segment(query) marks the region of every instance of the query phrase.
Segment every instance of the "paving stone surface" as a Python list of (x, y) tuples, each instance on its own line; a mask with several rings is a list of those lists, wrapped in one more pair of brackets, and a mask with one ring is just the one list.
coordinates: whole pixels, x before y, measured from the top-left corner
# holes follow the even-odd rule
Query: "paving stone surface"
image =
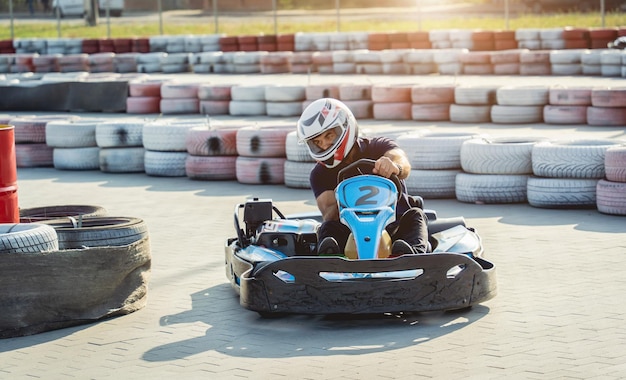
[[(277, 319), (264, 319), (241, 307), (224, 274), (224, 239), (234, 236), (233, 217), (235, 205), (250, 197), (271, 198), (284, 213), (316, 210), (310, 189), (291, 189), (281, 185), (246, 185), (231, 181), (193, 181), (187, 178), (150, 177), (144, 174), (108, 174), (97, 171), (63, 171), (47, 168), (18, 170), (18, 195), (21, 208), (75, 203), (105, 206), (110, 215), (140, 217), (148, 223), (151, 241), (153, 265), (146, 308), (122, 317), (30, 336), (0, 340), (0, 379), (109, 379), (178, 378), (185, 379), (418, 379), (422, 378), (519, 379), (619, 379), (626, 377), (624, 320), (626, 281), (620, 268), (626, 254), (626, 217), (604, 215), (595, 210), (562, 210), (538, 209), (525, 204), (483, 205), (461, 203), (454, 200), (427, 200), (426, 207), (435, 209), (441, 217), (463, 215), (482, 237), (487, 257), (497, 265), (499, 294), (493, 299), (466, 312), (448, 313), (440, 312), (366, 316), (289, 316)], [(395, 135), (418, 127), (442, 131), (472, 130), (500, 135), (527, 135), (626, 138), (624, 128), (531, 125), (521, 126), (430, 124), (368, 121), (362, 126), (382, 134)], [(266, 118), (253, 118), (250, 122), (276, 122)]]

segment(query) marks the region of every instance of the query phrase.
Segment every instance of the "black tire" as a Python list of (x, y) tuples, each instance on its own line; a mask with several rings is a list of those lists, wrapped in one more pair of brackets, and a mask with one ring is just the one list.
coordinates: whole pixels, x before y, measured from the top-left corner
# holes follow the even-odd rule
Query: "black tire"
[(63, 217), (76, 217), (80, 216), (87, 217), (103, 216), (107, 215), (107, 210), (101, 206), (89, 205), (61, 205), (57, 206), (50, 206), (22, 209), (20, 209), (20, 223), (30, 223), (44, 220), (57, 219)]
[(58, 250), (59, 245), (57, 235), (54, 229), (49, 226), (40, 224), (33, 224), (21, 223), (19, 224), (0, 224), (0, 254), (33, 253), (38, 253), (54, 251)]
[(81, 220), (77, 218), (54, 219), (41, 222), (51, 226), (56, 230), (59, 241), (59, 249), (78, 249), (87, 247), (119, 246), (131, 244), (144, 238), (148, 237), (147, 225), (142, 219), (131, 217), (88, 217)]

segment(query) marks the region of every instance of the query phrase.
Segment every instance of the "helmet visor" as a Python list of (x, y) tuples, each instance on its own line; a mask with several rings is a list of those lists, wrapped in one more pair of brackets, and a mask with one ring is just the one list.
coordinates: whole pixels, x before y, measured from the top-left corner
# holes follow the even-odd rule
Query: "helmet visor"
[(307, 145), (313, 154), (321, 156), (327, 152), (335, 148), (342, 137), (344, 132), (344, 126), (338, 124), (333, 127), (326, 130), (310, 139), (306, 140)]

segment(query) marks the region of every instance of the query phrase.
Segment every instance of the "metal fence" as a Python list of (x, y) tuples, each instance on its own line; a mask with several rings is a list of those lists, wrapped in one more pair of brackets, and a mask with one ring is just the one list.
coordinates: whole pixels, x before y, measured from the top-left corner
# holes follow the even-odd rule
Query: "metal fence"
[[(518, 10), (525, 0), (493, 0), (488, 5), (492, 14), (501, 14), (504, 28), (509, 30), (509, 23), (512, 16), (512, 9)], [(442, 1), (432, 0), (414, 0), (413, 6), (405, 8), (405, 15), (396, 10), (398, 17), (411, 18), (415, 21), (418, 30), (422, 30), (422, 21), (425, 16), (425, 9), (434, 5), (441, 5)], [(326, 18), (334, 18), (337, 32), (342, 32), (342, 19), (347, 17), (347, 14), (353, 14), (354, 9), (342, 8), (342, 0), (328, 0), (334, 2), (334, 8), (325, 12)], [(14, 27), (16, 20), (23, 19), (19, 12), (24, 12), (24, 3), (19, 0), (5, 0), (7, 5), (11, 40), (15, 37)], [(214, 33), (220, 33), (220, 20), (227, 14), (220, 9), (220, 0), (205, 0), (205, 9), (210, 16), (214, 25)], [(246, 15), (259, 14), (272, 19), (274, 34), (278, 34), (280, 17), (290, 17), (281, 14), (280, 0), (271, 0), (271, 10), (267, 12), (247, 12)], [(158, 26), (159, 34), (163, 34), (167, 20), (164, 16), (163, 0), (156, 0), (154, 9), (149, 12), (155, 15)], [(96, 15), (96, 23), (105, 24), (107, 31), (107, 37), (111, 38), (111, 25), (116, 23), (115, 17), (111, 17), (110, 8), (106, 6), (100, 18)], [(609, 0), (593, 0), (598, 2), (602, 27), (605, 26), (606, 7), (604, 2)], [(63, 21), (57, 12), (55, 19), (58, 38), (61, 38)], [(460, 3), (455, 0), (450, 0), (446, 3)], [(16, 12), (16, 1), (20, 1), (17, 5), (18, 12)], [(86, 4), (91, 1), (93, 3), (97, 1), (87, 0)], [(50, 14), (45, 16), (50, 19)], [(406, 9), (410, 10), (407, 15)]]

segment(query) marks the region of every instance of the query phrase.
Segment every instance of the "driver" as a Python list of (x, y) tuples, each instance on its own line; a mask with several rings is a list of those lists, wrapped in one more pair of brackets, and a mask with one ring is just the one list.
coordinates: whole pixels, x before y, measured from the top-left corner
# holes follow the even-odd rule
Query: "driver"
[(305, 144), (310, 154), (318, 163), (310, 173), (310, 184), (322, 215), (323, 221), (318, 231), (318, 255), (341, 255), (350, 234), (350, 229), (339, 220), (339, 212), (334, 191), (338, 184), (337, 179), (339, 171), (351, 163), (363, 158), (375, 160), (373, 173), (388, 178), (395, 173), (401, 181), (402, 187), (396, 208), (396, 221), (386, 227), (393, 241), (391, 255), (427, 253), (428, 237), (426, 218), (421, 208), (413, 206), (404, 181), (410, 173), (411, 167), (405, 152), (391, 139), (383, 137), (366, 138), (358, 136), (358, 127), (355, 117), (346, 105), (337, 99), (325, 98), (314, 101), (303, 112), (297, 124), (298, 141)]

